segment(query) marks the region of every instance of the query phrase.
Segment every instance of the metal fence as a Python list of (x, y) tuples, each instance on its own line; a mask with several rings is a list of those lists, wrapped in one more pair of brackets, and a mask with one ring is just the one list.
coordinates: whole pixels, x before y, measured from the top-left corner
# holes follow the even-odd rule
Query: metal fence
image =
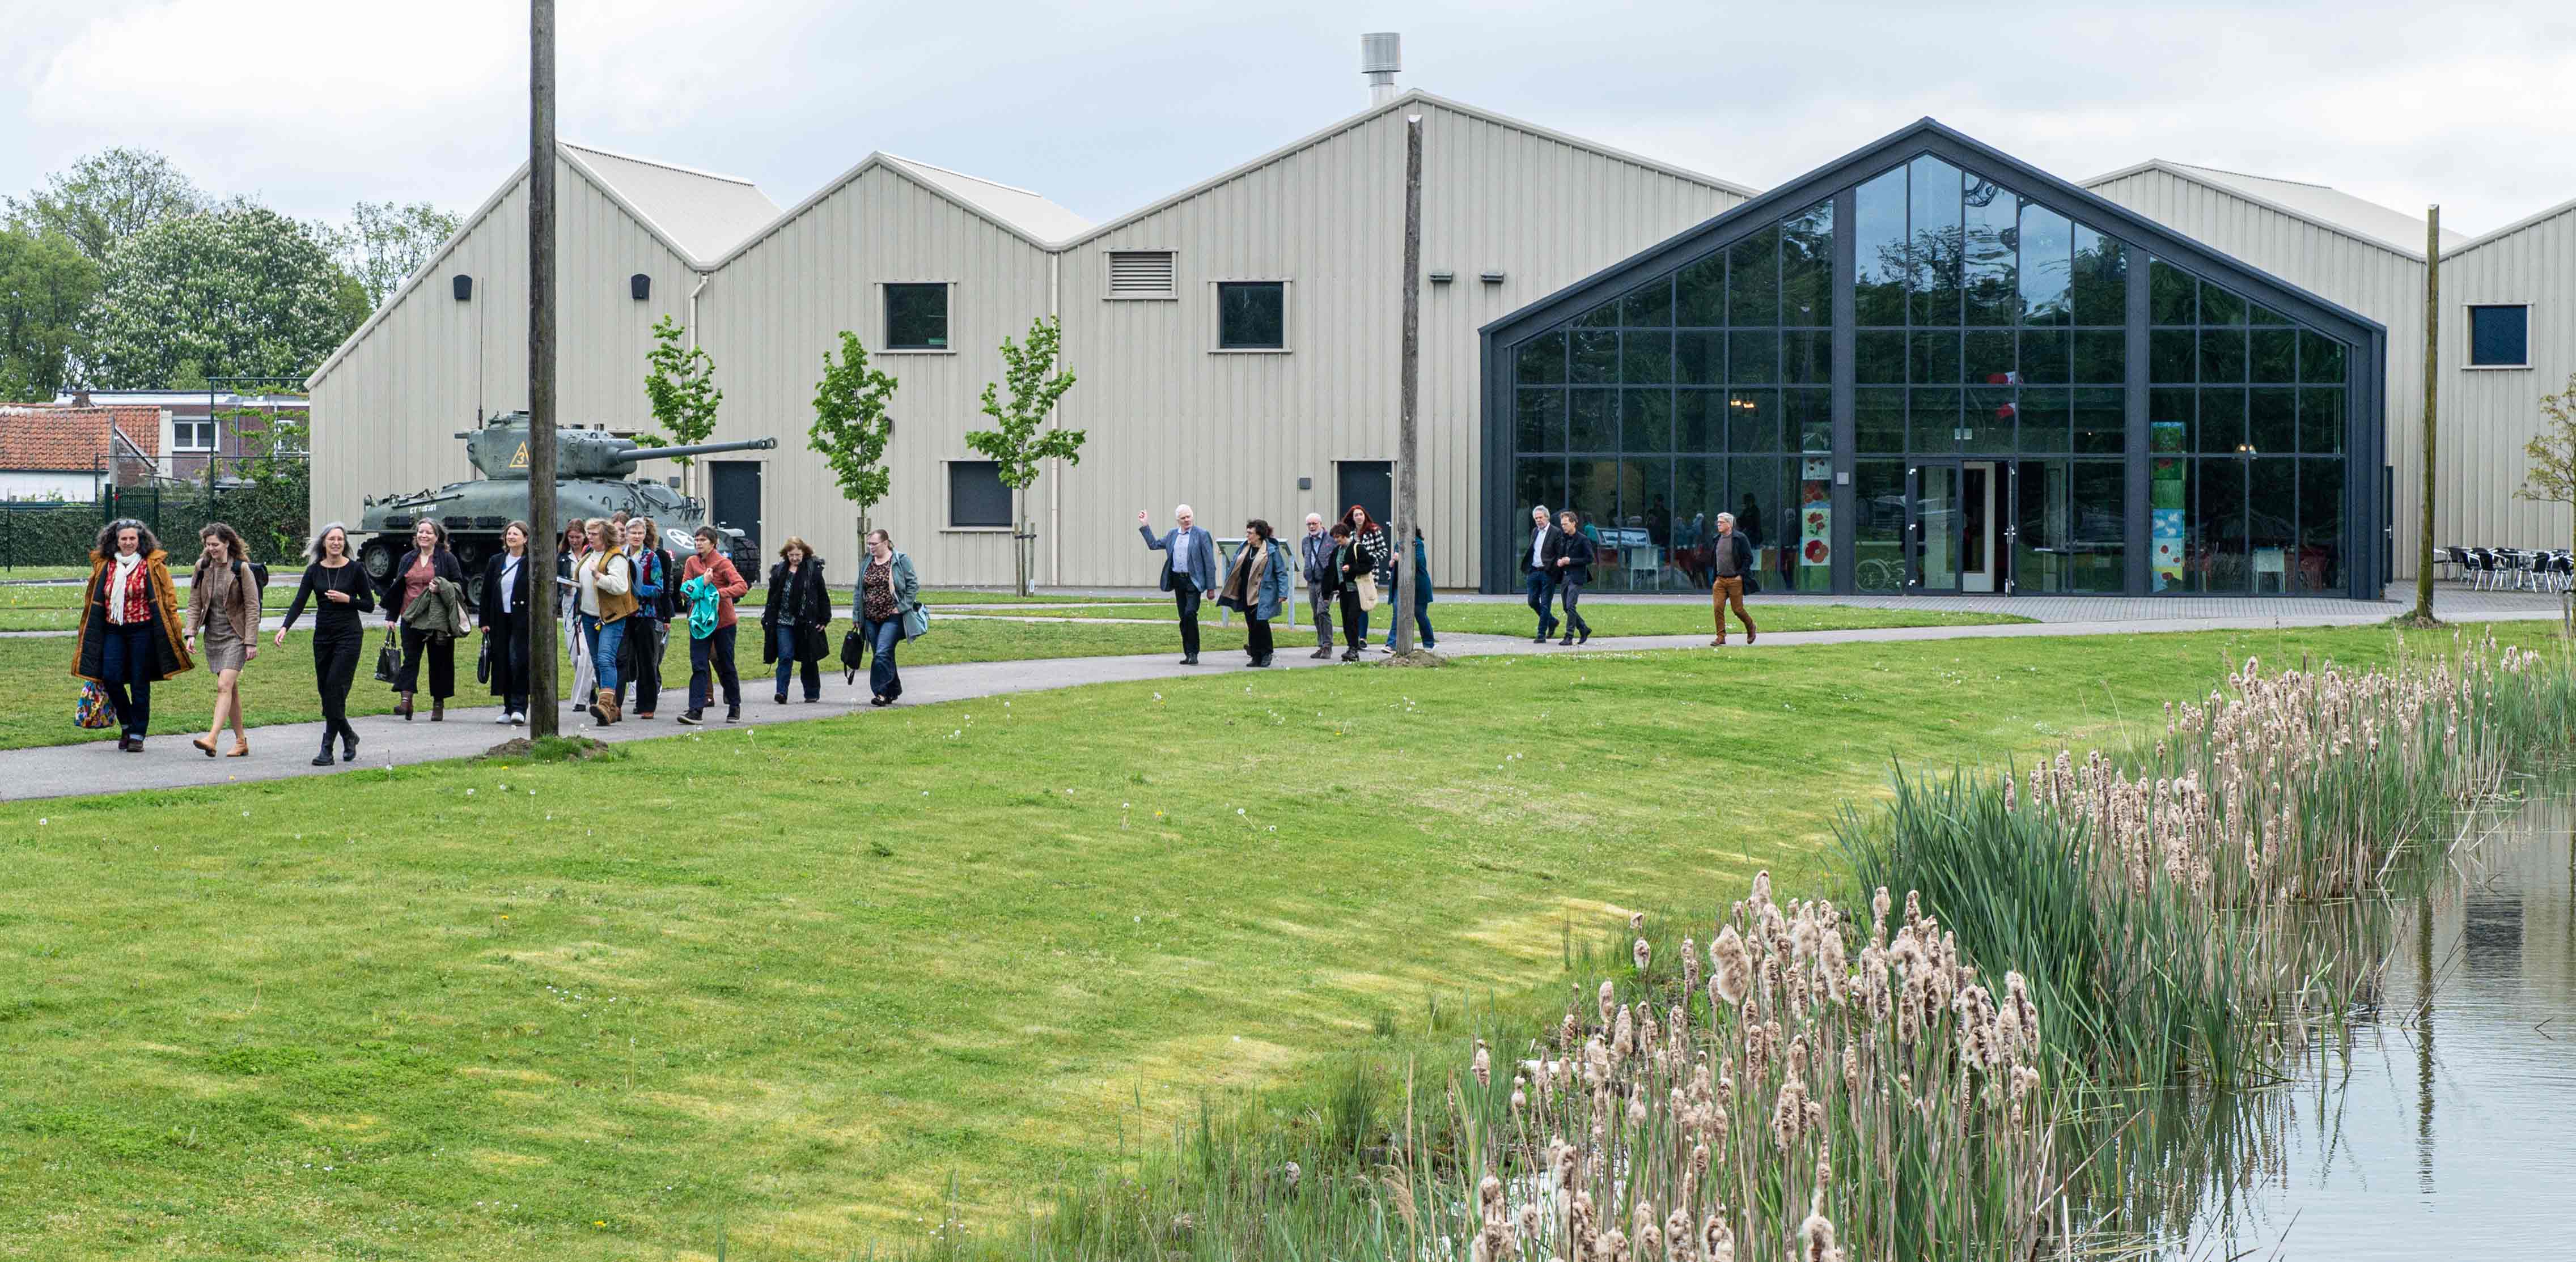
[(309, 472), (304, 459), (278, 459), (261, 479), (250, 480), (227, 473), (225, 480), (211, 489), (200, 483), (147, 475), (141, 481), (131, 480), (134, 470), (102, 469), (94, 501), (0, 501), (0, 570), (86, 564), (100, 529), (109, 521), (127, 517), (142, 521), (177, 558), (193, 557), (195, 533), (208, 521), (225, 521), (241, 533), (254, 559), (273, 562), (287, 561), (304, 546), (309, 517)]

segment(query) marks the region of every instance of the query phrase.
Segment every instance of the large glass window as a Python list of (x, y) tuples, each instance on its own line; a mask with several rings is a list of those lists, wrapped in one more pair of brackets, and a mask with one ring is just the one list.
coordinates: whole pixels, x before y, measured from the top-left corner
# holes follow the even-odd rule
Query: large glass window
[(2346, 347), (2340, 342), (2300, 326), (2285, 314), (2158, 259), (2150, 261), (2150, 489), (2153, 590), (2170, 593), (2276, 594), (2335, 590), (2343, 581), (2343, 489), (2339, 461), (2292, 459), (2301, 452), (2332, 456), (2344, 447)]
[[(1831, 199), (1747, 230), (1512, 347), (1514, 479), (1526, 498), (1550, 487), (1601, 545), (1600, 586), (1646, 590), (1704, 586), (1714, 514), (1732, 512), (1757, 550), (1757, 576), (1769, 590), (1829, 590), (1836, 528), (1853, 539), (1851, 580), (1860, 591), (1905, 591), (1908, 470), (1956, 469), (1957, 521), (2017, 525), (2014, 543), (1983, 570), (2025, 592), (2123, 592), (2131, 549), (2145, 553), (2153, 591), (2259, 593), (2334, 590), (2344, 575), (2349, 346), (2254, 298), (2136, 249), (2011, 186), (1926, 153), (1857, 183), (1841, 220)], [(2144, 437), (2149, 534), (2128, 535), (2131, 435)], [(1853, 325), (1841, 341), (1834, 330), (1837, 231), (1850, 235)], [(1836, 348), (1849, 346), (1851, 451), (1834, 449)], [(1836, 461), (1853, 470), (1851, 523), (1834, 521)], [(2145, 380), (2143, 431), (2132, 427), (2131, 378)], [(2481, 356), (2521, 352), (2501, 324)], [(2131, 322), (2131, 281), (2139, 281), (2141, 329)]]

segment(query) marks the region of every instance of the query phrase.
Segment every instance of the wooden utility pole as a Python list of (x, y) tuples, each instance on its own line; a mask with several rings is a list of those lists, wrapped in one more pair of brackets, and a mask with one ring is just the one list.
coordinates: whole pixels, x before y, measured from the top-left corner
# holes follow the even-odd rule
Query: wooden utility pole
[(525, 564), (533, 566), (528, 615), (529, 735), (532, 739), (557, 735), (559, 722), (557, 591), (548, 570), (559, 533), (556, 523), (557, 465), (555, 398), (556, 337), (555, 272), (556, 218), (555, 102), (556, 98), (554, 0), (531, 0), (531, 33), (529, 202), (528, 445), (530, 538)]
[(2423, 358), (2422, 479), (2417, 564), (2415, 622), (2428, 624), (2433, 621), (2433, 570), (2436, 479), (2436, 448), (2440, 326), (2439, 283), (2440, 251), (2439, 206), (2428, 206)]
[(1418, 457), (1419, 323), (1423, 117), (1415, 115), (1407, 117), (1399, 425), (1393, 519), (1395, 537), (1391, 544), (1398, 569), (1391, 626), (1394, 651), (1399, 656), (1414, 650), (1415, 586), (1424, 580), (1412, 558), (1412, 540), (1418, 527)]

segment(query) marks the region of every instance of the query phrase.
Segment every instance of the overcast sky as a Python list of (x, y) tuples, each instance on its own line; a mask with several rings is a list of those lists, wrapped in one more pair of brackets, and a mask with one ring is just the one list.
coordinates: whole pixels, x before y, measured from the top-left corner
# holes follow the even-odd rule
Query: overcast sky
[[(1109, 218), (1324, 126), (1365, 104), (1356, 51), (1363, 30), (1403, 33), (1403, 83), (1748, 185), (1771, 186), (1926, 114), (2072, 180), (2155, 157), (2323, 183), (2411, 212), (2439, 200), (2447, 227), (2481, 233), (2576, 195), (2576, 3), (2063, 4), (1615, 2), (1303, 3), (1270, 12), (1229, 0), (1146, 3), (857, 3), (828, 0), (561, 0), (561, 136), (746, 177), (789, 206), (875, 148), (1032, 188), (1094, 220)], [(482, 202), (525, 154), (525, 4), (485, 0), (0, 0), (0, 190), (21, 191), (80, 153), (115, 143), (160, 149), (211, 191), (253, 194), (289, 214), (338, 218), (355, 199), (429, 200), (461, 213)]]

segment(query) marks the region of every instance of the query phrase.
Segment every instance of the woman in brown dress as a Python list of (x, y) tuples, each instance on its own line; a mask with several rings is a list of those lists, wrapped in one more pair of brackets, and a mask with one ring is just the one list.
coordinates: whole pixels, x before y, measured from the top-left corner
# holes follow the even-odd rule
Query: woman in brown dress
[(241, 758), (249, 753), (238, 684), (241, 671), (257, 654), (256, 633), (260, 616), (260, 598), (254, 577), (245, 561), (242, 539), (230, 525), (216, 521), (200, 529), (202, 552), (194, 568), (188, 611), (187, 645), (192, 654), (200, 653), (217, 680), (212, 723), (207, 735), (190, 742), (209, 758), (217, 757), (216, 741), (229, 721), (235, 740), (228, 756)]

